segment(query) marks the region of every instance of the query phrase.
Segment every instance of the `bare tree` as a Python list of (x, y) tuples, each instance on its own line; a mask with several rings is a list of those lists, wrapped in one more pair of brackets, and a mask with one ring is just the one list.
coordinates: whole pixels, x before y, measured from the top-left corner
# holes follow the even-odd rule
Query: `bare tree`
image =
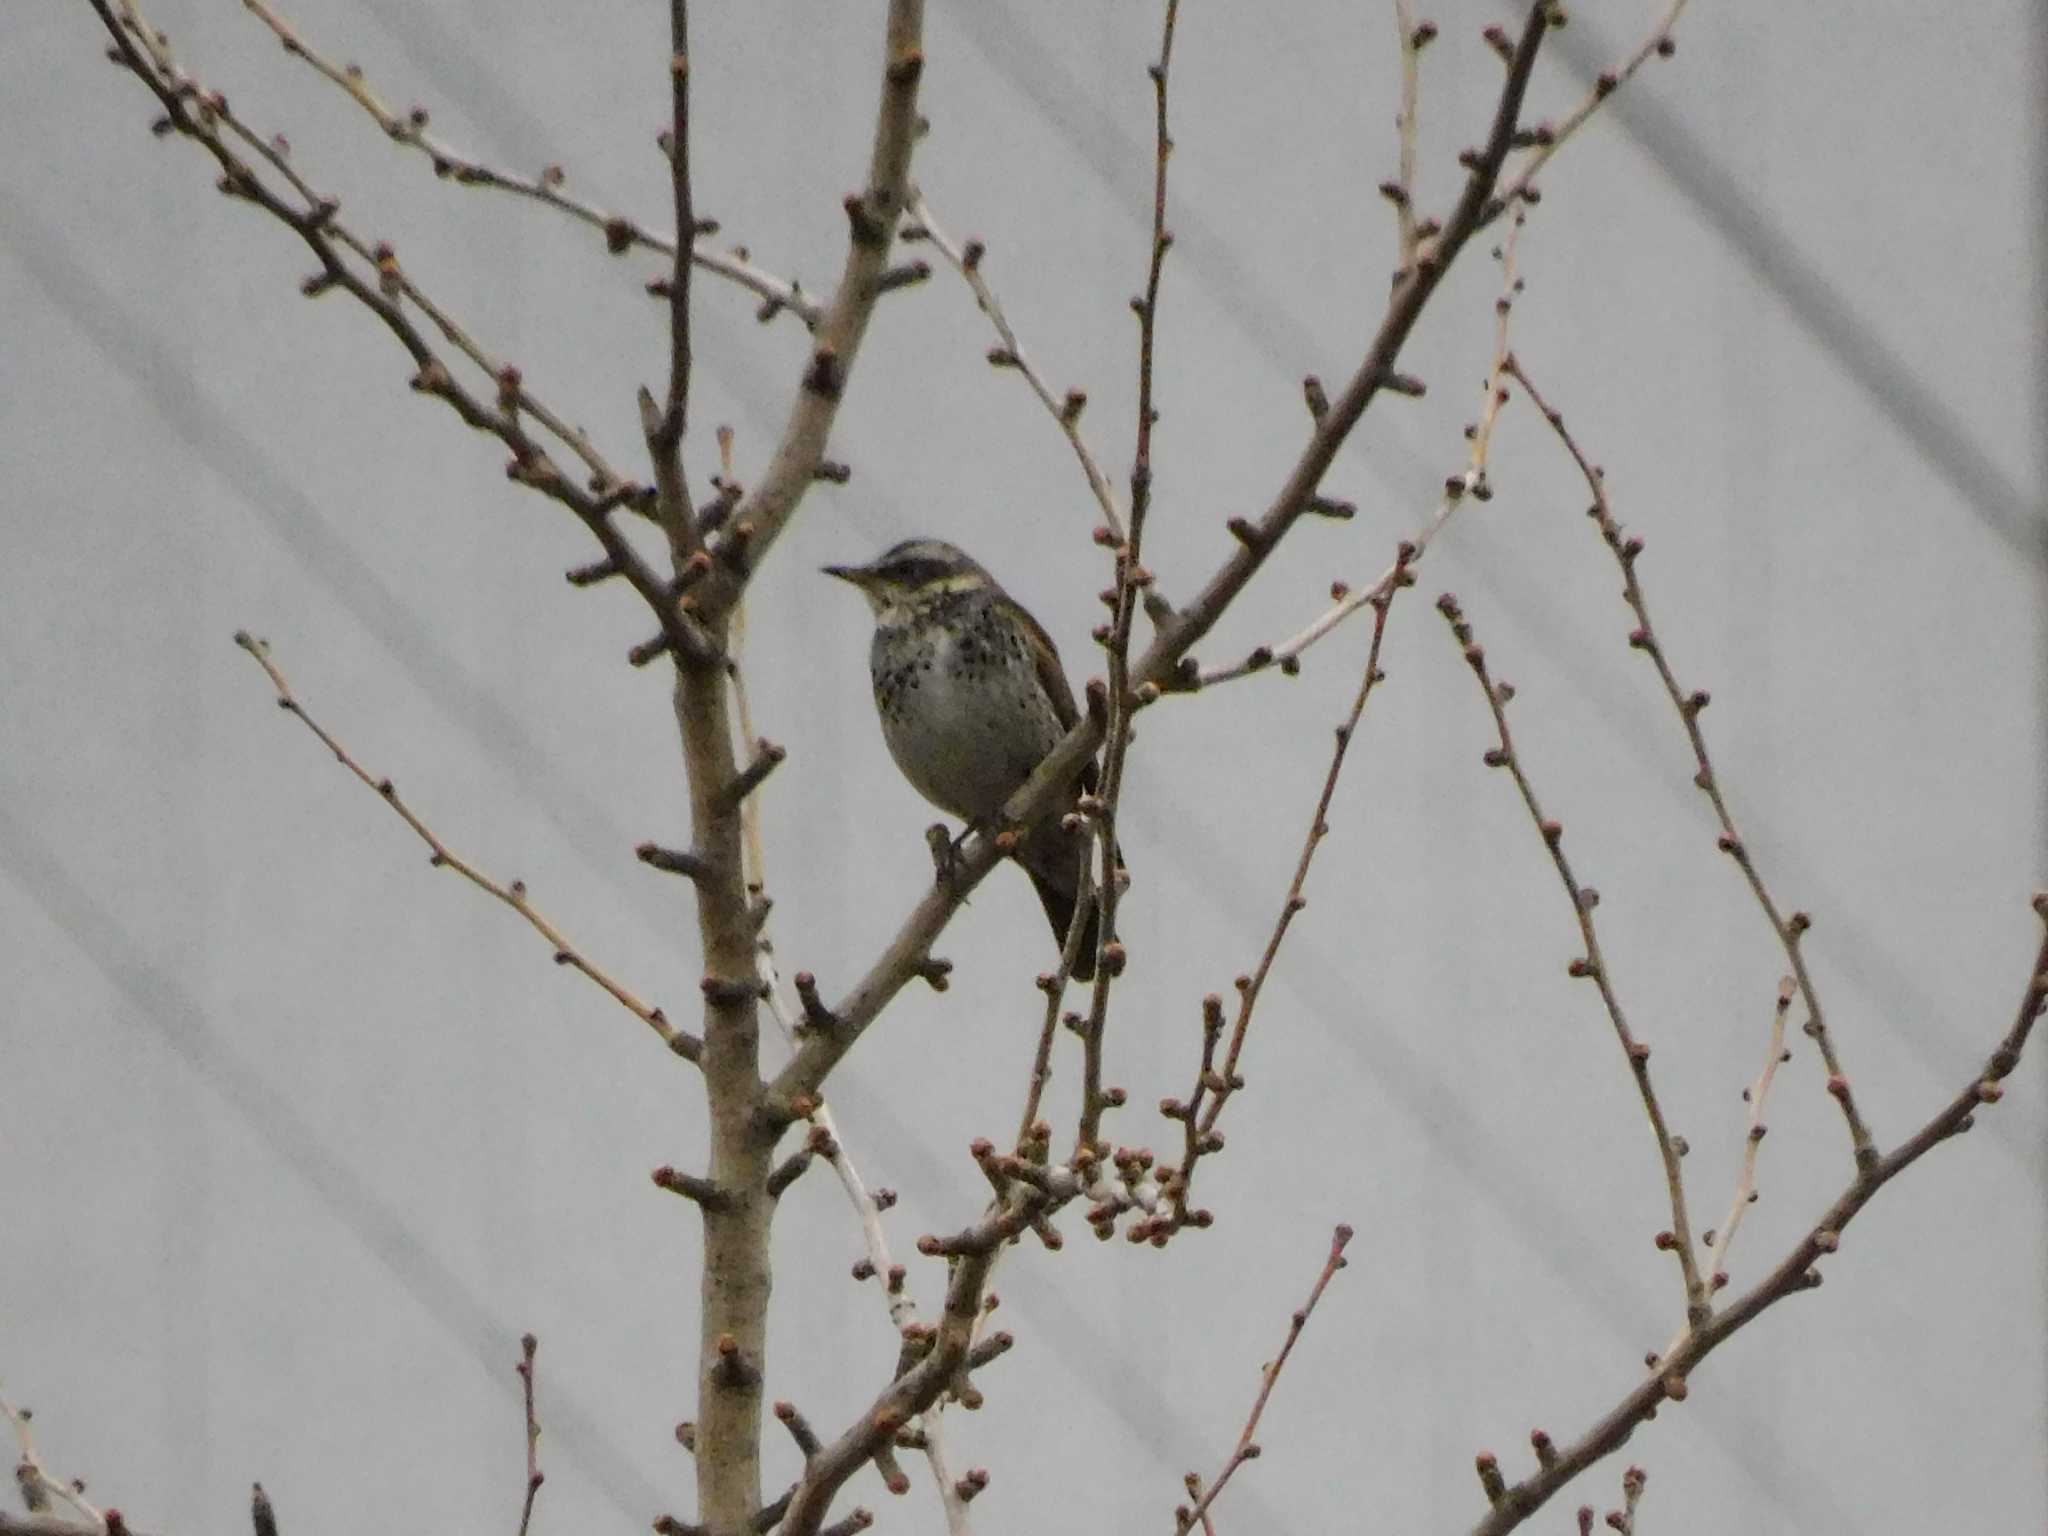
[[(727, 147), (693, 142), (687, 4), (671, 0), (666, 153), (673, 208), (656, 222), (585, 201), (557, 166), (529, 178), (485, 164), (437, 135), (424, 109), (400, 110), (266, 0), (243, 1), (298, 65), (346, 93), (389, 139), (455, 184), (505, 191), (593, 229), (608, 249), (658, 254), (669, 367), (660, 388), (638, 391), (645, 478), (614, 468), (574, 420), (422, 288), (393, 245), (366, 236), (282, 139), (205, 84), (131, 0), (88, 0), (120, 65), (155, 99), (158, 133), (188, 140), (214, 161), (219, 190), (295, 237), (314, 263), (303, 292), (341, 295), (385, 328), (412, 361), (412, 387), (505, 449), (507, 478), (562, 507), (594, 540), (594, 559), (567, 574), (577, 588), (620, 582), (640, 599), (650, 631), (627, 659), (668, 669), (691, 818), (687, 848), (643, 843), (637, 857), (693, 888), (703, 1003), (692, 1020), (647, 1000), (514, 881), (450, 847), (411, 800), (304, 705), (267, 641), (238, 633), (286, 710), (426, 844), (431, 859), (518, 913), (561, 963), (591, 980), (702, 1077), (706, 1159), (701, 1171), (661, 1167), (653, 1181), (697, 1206), (704, 1232), (696, 1418), (678, 1432), (696, 1458), (698, 1508), (654, 1521), (669, 1536), (859, 1531), (872, 1517), (840, 1500), (850, 1478), (871, 1465), (893, 1492), (911, 1486), (897, 1453), (921, 1453), (955, 1534), (990, 1474), (953, 1463), (944, 1416), (982, 1401), (980, 1377), (1013, 1343), (990, 1323), (992, 1275), (1011, 1248), (1060, 1248), (1059, 1215), (1078, 1205), (1095, 1235), (1159, 1247), (1228, 1219), (1197, 1202), (1202, 1164), (1217, 1153), (1265, 986), (1306, 897), (1337, 787), (1384, 675), (1381, 645), (1438, 532), (1467, 503), (1489, 499), (1495, 423), (1516, 395), (1538, 412), (1585, 481), (1592, 527), (1623, 580), (1627, 643), (1649, 661), (1691, 754), (1717, 837), (1783, 955), (1785, 979), (1764, 1017), (1762, 1064), (1748, 1090), (1747, 1147), (1717, 1226), (1702, 1228), (1686, 1166), (1594, 921), (1600, 896), (1574, 863), (1511, 726), (1514, 691), (1480, 643), (1475, 615), (1447, 592), (1435, 603), (1481, 690), (1484, 763), (1504, 771), (1557, 875), (1581, 941), (1569, 974), (1592, 983), (1640, 1099), (1670, 1207), (1656, 1244), (1675, 1260), (1674, 1335), (1597, 1421), (1556, 1438), (1538, 1429), (1522, 1476), (1481, 1452), (1479, 1533), (1513, 1531), (1667, 1405), (1683, 1403), (1699, 1362), (1767, 1309), (1816, 1286), (1846, 1227), (1881, 1189), (1999, 1100), (2048, 996), (2048, 938), (2021, 973), (2017, 1013), (1978, 1070), (1904, 1138), (1882, 1140), (1859, 1101), (1802, 946), (1811, 919), (1781, 901), (1740, 830), (1701, 723), (1710, 698), (1682, 681), (1652, 617), (1638, 556), (1583, 437), (1548, 397), (1545, 366), (1512, 346), (1522, 230), (1540, 217), (1540, 180), (1563, 147), (1651, 62), (1672, 54), (1682, 0), (1562, 118), (1532, 121), (1524, 101), (1563, 13), (1555, 0), (1531, 0), (1514, 28), (1484, 29), (1503, 73), (1450, 207), (1428, 215), (1416, 183), (1422, 61), (1438, 29), (1397, 0), (1389, 54), (1400, 74), (1394, 174), (1379, 188), (1395, 215), (1395, 258), (1384, 313), (1343, 381), (1304, 380), (1308, 435), (1260, 513), (1230, 518), (1231, 551), (1193, 591), (1170, 595), (1149, 565), (1158, 343), (1172, 248), (1173, 63), (1179, 0), (1164, 0), (1154, 63), (1151, 235), (1137, 294), (1136, 412), (1128, 480), (1119, 488), (1085, 433), (1087, 397), (1047, 377), (990, 284), (981, 244), (951, 235), (913, 177), (925, 64), (922, 0), (889, 0), (882, 25), (874, 123), (864, 184), (847, 198), (844, 261), (828, 294), (773, 274), (698, 213), (692, 164)], [(934, 275), (927, 248), (960, 278), (993, 329), (988, 362), (1018, 374), (1078, 462), (1110, 571), (1100, 669), (1071, 728), (990, 824), (933, 836), (935, 875), (867, 969), (835, 997), (809, 972), (781, 978), (754, 795), (787, 755), (753, 730), (741, 661), (749, 586), (817, 483), (848, 478), (831, 438), (878, 304)], [(1110, 1140), (1109, 1118), (1134, 1096), (1109, 1081), (1104, 1048), (1127, 992), (1119, 912), (1131, 876), (1119, 853), (1128, 748), (1138, 714), (1268, 671), (1291, 673), (1326, 635), (1369, 612), (1369, 651), (1274, 919), (1233, 997), (1208, 995), (1190, 1060), (1144, 1063), (1174, 1150), (1163, 1157)], [(1016, 1127), (971, 1147), (989, 1195), (954, 1231), (917, 1237), (917, 1270), (895, 1258), (885, 1218), (894, 1196), (866, 1185), (825, 1095), (833, 1074), (907, 986), (947, 987), (950, 965), (934, 949), (980, 881), (1048, 819), (1060, 819), (1087, 848), (1095, 929), (1078, 913), (1033, 1012), (1040, 1027)], [(1339, 586), (1293, 633), (1206, 667), (1195, 651), (1301, 520), (1354, 515), (1323, 483), (1336, 454), (1376, 402), (1425, 390), (1403, 353), (1446, 274), (1476, 240), (1501, 273), (1480, 408), (1440, 492), (1370, 586)], [(802, 1393), (768, 1357), (772, 1228), (781, 1194), (821, 1159), (843, 1185), (901, 1352), (863, 1413), (821, 1431), (779, 1391)], [(1758, 1184), (1766, 1115), (1795, 1014), (1842, 1121), (1853, 1167), (1837, 1196), (1746, 1290), (1732, 1288), (1727, 1256)], [(740, 472), (731, 436), (692, 419), (693, 315), (705, 274), (745, 292), (764, 321), (801, 325), (809, 339), (781, 433), (757, 469)], [(1260, 1415), (1354, 1234), (1340, 1227), (1220, 1470), (1189, 1476), (1175, 1529), (1214, 1532), (1220, 1495), (1257, 1452)], [(123, 1536), (124, 1520), (43, 1467), (24, 1410), (4, 1409), (20, 1439), (23, 1515), (0, 1515), (0, 1536)], [(528, 1451), (520, 1536), (535, 1518), (542, 1418), (530, 1334), (520, 1361)], [(802, 1474), (785, 1490), (765, 1487), (761, 1444), (771, 1413), (802, 1454)], [(1075, 1124), (1054, 1125), (1043, 1092), (1069, 1054), (1080, 1086)], [(1645, 1475), (1631, 1467), (1608, 1525), (1632, 1531)], [(275, 1536), (275, 1516), (259, 1485), (251, 1509), (259, 1536)], [(1068, 1009), (1075, 971), (1094, 977)]]

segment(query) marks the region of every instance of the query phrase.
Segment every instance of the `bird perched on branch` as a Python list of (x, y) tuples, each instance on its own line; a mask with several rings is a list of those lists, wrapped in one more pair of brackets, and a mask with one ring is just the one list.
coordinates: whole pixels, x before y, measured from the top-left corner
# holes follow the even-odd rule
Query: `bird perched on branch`
[[(871, 682), (886, 744), (904, 777), (931, 803), (977, 828), (991, 829), (1002, 806), (1079, 719), (1078, 710), (1055, 645), (1038, 622), (980, 565), (949, 542), (919, 538), (899, 543), (865, 566), (829, 566), (824, 571), (861, 589), (877, 620), (870, 653)], [(1094, 976), (1098, 923), (1084, 871), (1084, 842), (1061, 825), (1079, 793), (1095, 786), (1095, 768), (1090, 762), (1043, 820), (1024, 830), (1012, 854), (1031, 879), (1059, 943), (1064, 944), (1078, 905), (1090, 905), (1074, 975), (1084, 981)]]

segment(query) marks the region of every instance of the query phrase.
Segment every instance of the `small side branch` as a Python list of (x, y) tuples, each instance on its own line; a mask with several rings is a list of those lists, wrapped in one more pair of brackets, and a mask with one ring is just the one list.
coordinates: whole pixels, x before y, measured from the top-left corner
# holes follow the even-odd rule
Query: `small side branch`
[(695, 852), (668, 848), (649, 842), (636, 846), (636, 857), (650, 867), (663, 872), (679, 875), (694, 881), (704, 879), (708, 868), (706, 861)]
[(374, 791), (429, 849), (432, 866), (450, 870), (518, 913), (550, 946), (557, 964), (577, 969), (650, 1028), (676, 1054), (694, 1062), (700, 1058), (701, 1041), (670, 1022), (661, 1008), (647, 1003), (593, 962), (532, 904), (523, 881), (500, 882), (454, 852), (400, 796), (391, 780), (374, 776), (354, 758), (345, 746), (304, 710), (271, 655), (268, 642), (238, 630), (234, 641), (262, 667), (275, 689), (279, 706), (300, 720), (356, 779)]
[(1747, 1126), (1742, 1163), (1727, 1216), (1720, 1228), (1703, 1238), (1714, 1267), (1709, 1285), (1717, 1291), (1728, 1283), (1727, 1254), (1747, 1208), (1759, 1198), (1756, 1177), (1760, 1148), (1767, 1130), (1765, 1114), (1767, 1100), (1778, 1068), (1789, 1056), (1784, 1044), (1786, 1017), (1796, 992), (1796, 983), (1789, 977), (1781, 985), (1773, 1011), (1764, 1063), (1756, 1079), (1742, 1093), (1748, 1107)]
[(755, 754), (730, 782), (725, 792), (727, 802), (736, 807), (746, 800), (766, 779), (786, 757), (786, 748), (762, 739), (756, 742)]
[[(1293, 1348), (1328, 1284), (1347, 1263), (1343, 1253), (1353, 1235), (1353, 1228), (1340, 1224), (1334, 1231), (1327, 1259), (1304, 1305), (1293, 1314), (1283, 1346), (1273, 1361), (1264, 1368), (1260, 1389), (1236, 1445), (1217, 1476), (1192, 1506), (1184, 1506), (1176, 1511), (1176, 1536), (1184, 1536), (1198, 1524), (1208, 1527), (1208, 1510), (1241, 1465), (1262, 1453), (1255, 1437), (1260, 1418)], [(1188, 1474), (1191, 1489), (1198, 1484), (1194, 1474)]]

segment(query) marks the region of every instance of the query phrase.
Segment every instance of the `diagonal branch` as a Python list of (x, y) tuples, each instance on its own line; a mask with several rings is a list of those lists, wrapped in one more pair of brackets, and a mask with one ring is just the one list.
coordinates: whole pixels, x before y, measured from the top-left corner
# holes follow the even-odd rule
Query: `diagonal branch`
[(1765, 1058), (1757, 1078), (1743, 1090), (1743, 1101), (1749, 1106), (1742, 1164), (1726, 1218), (1718, 1230), (1704, 1235), (1703, 1241), (1715, 1267), (1709, 1285), (1716, 1291), (1728, 1283), (1727, 1254), (1746, 1211), (1758, 1198), (1756, 1175), (1761, 1144), (1767, 1130), (1764, 1110), (1779, 1066), (1789, 1057), (1784, 1044), (1786, 1015), (1797, 990), (1790, 977), (1781, 984), (1773, 1010)]
[[(417, 105), (401, 115), (370, 87), (362, 69), (353, 63), (338, 66), (307, 43), (303, 35), (266, 0), (242, 0), (246, 8), (273, 32), (287, 54), (301, 59), (352, 98), (396, 145), (416, 149), (429, 159), (436, 174), (464, 185), (499, 189), (555, 209), (599, 231), (614, 255), (638, 247), (675, 258), (679, 249), (677, 238), (648, 230), (630, 217), (607, 211), (566, 192), (563, 169), (552, 164), (535, 178), (498, 170), (458, 150), (429, 131), (430, 113)], [(822, 315), (821, 307), (795, 284), (756, 267), (743, 247), (721, 252), (705, 243), (717, 225), (693, 219), (676, 227), (694, 232), (687, 259), (755, 294), (763, 301), (760, 316), (764, 321), (785, 310), (799, 317), (807, 329), (815, 327)]]
[(921, 1355), (906, 1349), (906, 1363), (864, 1412), (832, 1442), (807, 1458), (804, 1472), (791, 1498), (780, 1536), (817, 1536), (840, 1487), (893, 1441), (896, 1434), (958, 1383), (975, 1356), (974, 1332), (983, 1311), (983, 1293), (1003, 1246), (1084, 1192), (1072, 1169), (1055, 1174), (1017, 1159), (996, 1156), (982, 1143), (975, 1153), (1004, 1180), (1004, 1193), (974, 1225), (948, 1238), (920, 1238), (919, 1252), (952, 1260), (939, 1323), (920, 1340)]
[(1348, 1265), (1343, 1252), (1354, 1235), (1351, 1226), (1339, 1225), (1334, 1231), (1328, 1255), (1305, 1303), (1292, 1314), (1289, 1330), (1278, 1354), (1262, 1371), (1261, 1386), (1240, 1436), (1224, 1466), (1193, 1505), (1176, 1511), (1176, 1536), (1184, 1536), (1198, 1523), (1208, 1525), (1208, 1510), (1241, 1465), (1261, 1454), (1255, 1437), (1260, 1418), (1293, 1348), (1303, 1332), (1325, 1289), (1338, 1271)]
[[(893, 1379), (838, 1438), (807, 1457), (804, 1474), (790, 1496), (782, 1536), (809, 1536), (819, 1531), (834, 1497), (847, 1479), (889, 1446), (896, 1434), (950, 1391), (970, 1406), (977, 1402), (965, 1374), (1010, 1348), (1009, 1336), (1000, 1332), (976, 1343), (975, 1328), (988, 1307), (987, 1286), (1002, 1249), (1029, 1229), (1044, 1228), (1051, 1218), (1075, 1199), (1122, 1200), (1126, 1206), (1156, 1202), (1156, 1190), (1115, 1189), (1095, 1159), (1076, 1158), (1072, 1164), (1052, 1167), (1026, 1157), (1001, 1155), (984, 1139), (970, 1150), (998, 1195), (975, 1223), (949, 1236), (925, 1235), (916, 1244), (921, 1255), (949, 1260), (948, 1283), (939, 1323), (907, 1338)], [(971, 1471), (956, 1489), (964, 1502), (987, 1481)]]
[[(233, 115), (221, 94), (206, 89), (175, 62), (164, 34), (145, 20), (132, 0), (88, 0), (112, 39), (112, 54), (158, 98), (169, 129), (198, 143), (222, 169), (218, 190), (258, 208), (298, 235), (319, 261), (321, 269), (301, 285), (308, 297), (339, 288), (381, 321), (414, 362), (413, 389), (444, 401), (466, 425), (497, 438), (511, 452), (506, 475), (564, 505), (595, 536), (606, 556), (594, 574), (623, 576), (655, 614), (662, 627), (662, 645), (680, 653), (703, 648), (701, 637), (678, 611), (666, 584), (611, 521), (616, 510), (634, 499), (638, 488), (625, 481), (588, 492), (569, 477), (524, 425), (531, 401), (515, 368), (497, 370), (497, 400), (488, 404), (455, 377), (405, 310), (404, 301), (411, 297), (447, 335), (459, 332), (440, 312), (426, 307), (387, 244), (369, 245), (342, 226), (334, 199), (318, 195), (274, 150), (261, 155), (306, 204), (297, 208), (225, 141), (224, 128), (242, 143), (265, 145), (268, 141)], [(350, 262), (367, 251), (372, 270), (367, 277)]]
[(977, 239), (958, 244), (937, 222), (921, 189), (912, 188), (906, 210), (905, 239), (916, 230), (932, 243), (968, 285), (978, 305), (997, 333), (1000, 344), (988, 353), (991, 364), (1018, 372), (1067, 438), (1113, 539), (1124, 539), (1123, 521), (1113, 487), (1081, 434), (1080, 421), (1088, 398), (1084, 392), (1073, 389), (1058, 399), (1021, 344), (983, 272), (984, 247)]
[(587, 958), (557, 927), (531, 904), (524, 881), (499, 882), (453, 851), (399, 795), (391, 779), (374, 776), (337, 739), (304, 710), (271, 655), (268, 642), (238, 630), (234, 640), (263, 668), (275, 689), (280, 707), (297, 717), (353, 776), (373, 790), (430, 850), (433, 867), (446, 868), (512, 909), (549, 943), (557, 964), (577, 969), (648, 1026), (674, 1053), (694, 1062), (700, 1058), (701, 1041), (670, 1023), (661, 1008), (648, 1004)]

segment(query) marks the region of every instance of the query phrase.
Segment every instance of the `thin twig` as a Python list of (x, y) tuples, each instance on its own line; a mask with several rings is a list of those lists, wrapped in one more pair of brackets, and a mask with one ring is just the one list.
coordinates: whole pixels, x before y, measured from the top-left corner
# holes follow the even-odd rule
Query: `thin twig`
[[(1037, 984), (1047, 998), (1015, 1144), (1020, 1151), (1035, 1134), (1044, 1093), (1052, 1077), (1051, 1063), (1053, 1046), (1062, 1020), (1062, 1005), (1067, 984), (1078, 961), (1085, 933), (1087, 912), (1085, 906), (1078, 907), (1065, 939), (1054, 971), (1037, 977)], [(1081, 1023), (1079, 1015), (1069, 1015), (1077, 1026)]]
[(1076, 1149), (1101, 1157), (1110, 1152), (1100, 1135), (1103, 1115), (1122, 1095), (1110, 1093), (1103, 1080), (1103, 1057), (1111, 990), (1126, 965), (1126, 953), (1115, 925), (1125, 878), (1117, 830), (1133, 710), (1148, 699), (1133, 693), (1129, 653), (1135, 619), (1153, 579), (1141, 561), (1152, 487), (1152, 434), (1160, 416), (1155, 404), (1154, 371), (1160, 291), (1166, 255), (1173, 240), (1166, 223), (1169, 167), (1173, 144), (1169, 123), (1169, 81), (1180, 0), (1164, 0), (1159, 56), (1147, 69), (1154, 93), (1155, 141), (1150, 245), (1143, 292), (1131, 302), (1139, 320), (1135, 446), (1130, 482), (1130, 519), (1127, 537), (1114, 546), (1116, 608), (1111, 625), (1096, 634), (1107, 650), (1108, 690), (1099, 700), (1106, 727), (1098, 794), (1086, 803), (1101, 866), (1095, 894), (1098, 945), (1089, 1010), (1081, 1031), (1083, 1054)]
[[(550, 165), (536, 177), (526, 177), (494, 168), (462, 153), (428, 131), (429, 113), (421, 106), (398, 114), (372, 89), (357, 64), (337, 66), (306, 43), (302, 34), (266, 0), (244, 0), (245, 7), (276, 35), (287, 54), (300, 58), (351, 97), (396, 144), (417, 150), (429, 158), (436, 174), (461, 184), (499, 189), (556, 209), (599, 231), (614, 255), (638, 247), (674, 258), (679, 245), (673, 234), (652, 232), (631, 218), (605, 210), (565, 192), (566, 177), (560, 166)], [(795, 284), (756, 267), (742, 246), (721, 253), (705, 243), (712, 230), (692, 220), (691, 262), (734, 282), (762, 299), (764, 320), (786, 309), (812, 329), (822, 316), (822, 307)]]
[(432, 866), (448, 869), (514, 910), (549, 944), (557, 964), (570, 966), (590, 979), (652, 1030), (676, 1054), (694, 1062), (700, 1058), (701, 1041), (671, 1023), (661, 1008), (648, 1004), (591, 961), (532, 904), (523, 881), (500, 882), (454, 852), (399, 795), (391, 779), (374, 776), (353, 757), (345, 746), (302, 708), (286, 678), (271, 657), (269, 643), (239, 630), (234, 641), (261, 665), (275, 689), (279, 706), (299, 719), (355, 778), (371, 789), (430, 848)]
[[(1671, 33), (1687, 0), (1674, 0), (1661, 21), (1622, 66), (1599, 77), (1590, 93), (1563, 122), (1524, 130), (1511, 121), (1515, 150), (1529, 152), (1504, 185), (1498, 176), (1489, 181), (1486, 196), (1466, 223), (1467, 202), (1463, 200), (1442, 229), (1432, 222), (1416, 226), (1413, 252), (1404, 245), (1404, 260), (1396, 275), (1396, 293), (1418, 268), (1426, 278), (1453, 257), (1465, 238), (1510, 210), (1521, 210), (1541, 197), (1533, 179), (1615, 91), (1632, 78), (1648, 58), (1676, 52)], [(1304, 651), (1364, 606), (1340, 594), (1323, 614), (1285, 642), (1259, 647), (1238, 664), (1197, 675), (1197, 687), (1227, 681), (1277, 663), (1290, 674)], [(1489, 36), (1506, 60), (1512, 90), (1529, 35), (1525, 27), (1521, 43), (1512, 42), (1502, 30), (1489, 28)], [(1419, 547), (1426, 547), (1456, 504), (1448, 497), (1414, 538)], [(1382, 188), (1399, 206), (1412, 206), (1413, 187), (1404, 157), (1401, 179)], [(1425, 45), (1435, 34), (1434, 24), (1420, 21), (1413, 31), (1406, 29), (1407, 16), (1397, 8), (1397, 22), (1404, 26), (1404, 37)], [(1489, 154), (1469, 151), (1462, 158), (1475, 176), (1491, 162)], [(1404, 54), (1404, 93), (1409, 59)], [(1411, 112), (1404, 94), (1403, 119)], [(1412, 124), (1402, 121), (1404, 136)]]
[(1803, 910), (1785, 915), (1767, 885), (1732, 816), (1711, 761), (1700, 718), (1711, 699), (1704, 690), (1686, 691), (1679, 683), (1654, 628), (1637, 570), (1643, 539), (1626, 535), (1611, 509), (1601, 468), (1590, 460), (1566, 427), (1562, 415), (1535, 389), (1518, 360), (1511, 360), (1509, 371), (1527, 393), (1577, 465), (1594, 499), (1588, 513), (1619, 565), (1624, 581), (1623, 596), (1636, 620), (1629, 644), (1649, 657), (1684, 728), (1697, 765), (1694, 782), (1710, 801), (1720, 829), (1717, 846), (1736, 863), (1788, 960), (1807, 1013), (1804, 1031), (1815, 1040), (1827, 1074), (1827, 1092), (1839, 1102), (1859, 1168), (1873, 1165), (1878, 1155), (1874, 1139), (1856, 1104), (1803, 953), (1802, 940), (1812, 921)]
[(1446, 592), (1437, 604), (1486, 698), (1497, 731), (1498, 745), (1484, 753), (1488, 767), (1507, 768), (1571, 903), (1585, 950), (1567, 967), (1572, 977), (1593, 980), (1624, 1053), (1655, 1139), (1666, 1182), (1672, 1227), (1658, 1235), (1657, 1246), (1675, 1251), (1680, 1265), (1687, 1322), (1695, 1328), (1708, 1316), (1707, 1292), (1695, 1256), (1684, 1187), (1680, 1143), (1669, 1128), (1649, 1072), (1650, 1047), (1630, 1031), (1591, 915), (1599, 899), (1597, 891), (1578, 882), (1564, 848), (1562, 823), (1545, 816), (1514, 744), (1505, 709), (1515, 690), (1505, 681), (1496, 682), (1490, 674), (1484, 652), (1456, 599)]
[[(680, 584), (704, 545), (682, 465), (681, 450), (686, 427), (692, 362), (691, 327), (691, 261), (679, 245), (674, 257), (666, 295), (670, 321), (669, 373), (665, 400), (657, 416), (649, 407), (648, 396), (642, 398), (642, 421), (657, 488), (657, 514), (670, 546), (672, 571)], [(677, 229), (694, 228), (689, 105), (689, 54), (686, 0), (670, 0), (671, 52), (669, 61), (671, 124), (666, 146), (671, 172), (672, 197)]]
[(966, 283), (1000, 339), (1000, 346), (990, 351), (990, 363), (1019, 372), (1071, 445), (1111, 536), (1119, 542), (1126, 536), (1114, 489), (1079, 430), (1086, 394), (1072, 390), (1058, 398), (1030, 358), (1010, 325), (983, 271), (984, 253), (980, 241), (956, 242), (937, 222), (921, 189), (913, 186), (906, 205), (905, 238), (916, 229), (935, 246)]
[(1728, 1283), (1727, 1254), (1745, 1212), (1758, 1198), (1756, 1175), (1761, 1144), (1766, 1132), (1765, 1106), (1779, 1066), (1789, 1057), (1784, 1044), (1786, 1016), (1795, 995), (1796, 983), (1788, 977), (1781, 985), (1773, 1010), (1765, 1059), (1757, 1078), (1744, 1090), (1743, 1097), (1749, 1108), (1742, 1164), (1726, 1219), (1716, 1231), (1706, 1235), (1703, 1243), (1712, 1261), (1711, 1288), (1717, 1291)]
[(1420, 50), (1436, 35), (1435, 24), (1418, 24), (1412, 0), (1393, 0), (1401, 60), (1400, 102), (1396, 119), (1398, 142), (1397, 179), (1383, 190), (1395, 207), (1397, 226), (1397, 263), (1394, 280), (1399, 281), (1412, 268), (1420, 238), (1414, 204), (1417, 149)]
[(1262, 1449), (1255, 1438), (1259, 1420), (1293, 1348), (1329, 1282), (1347, 1263), (1343, 1253), (1354, 1232), (1349, 1225), (1338, 1225), (1334, 1231), (1327, 1259), (1304, 1305), (1292, 1315), (1289, 1329), (1279, 1354), (1263, 1370), (1260, 1389), (1234, 1449), (1219, 1472), (1192, 1508), (1184, 1507), (1176, 1511), (1176, 1532), (1183, 1536), (1199, 1522), (1208, 1530), (1207, 1511), (1244, 1461), (1256, 1458)]
[(539, 1466), (537, 1450), (540, 1434), (535, 1405), (535, 1357), (537, 1350), (537, 1337), (529, 1331), (521, 1339), (522, 1357), (517, 1369), (522, 1385), (525, 1415), (526, 1473), (524, 1496), (517, 1536), (527, 1536), (536, 1496), (545, 1479)]

